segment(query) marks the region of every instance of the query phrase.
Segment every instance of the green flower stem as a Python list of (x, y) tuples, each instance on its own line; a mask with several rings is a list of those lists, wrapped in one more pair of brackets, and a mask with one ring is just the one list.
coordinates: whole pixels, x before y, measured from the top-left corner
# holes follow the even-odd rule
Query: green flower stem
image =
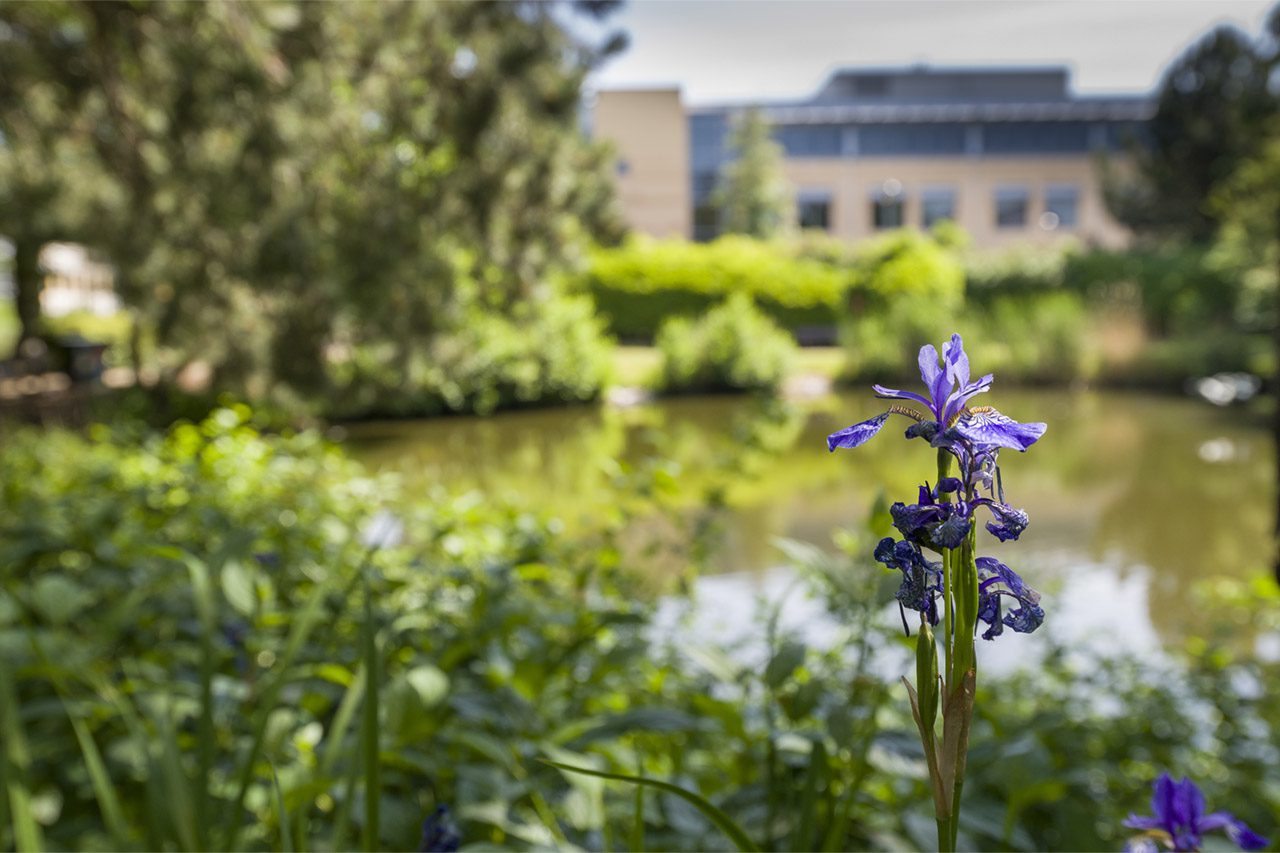
[[(957, 632), (953, 630), (956, 616), (953, 605), (953, 584), (958, 556), (955, 549), (942, 549), (944, 616), (944, 672), (946, 677), (942, 686), (942, 700), (944, 719), (944, 732), (946, 723), (945, 716), (951, 690), (956, 683), (953, 673)], [(954, 796), (948, 805), (944, 794), (940, 803), (936, 802), (939, 852), (944, 853), (954, 852), (958, 820), (958, 796)], [(953, 459), (950, 453), (940, 448), (937, 455), (937, 477), (935, 487), (950, 475)], [(929, 726), (928, 730), (921, 732), (927, 754), (936, 750), (933, 727)], [(955, 766), (943, 756), (941, 760), (935, 759), (934, 768)], [(947, 780), (939, 778), (936, 782), (944, 792), (950, 789)], [(949, 495), (939, 495), (939, 501), (950, 502)], [(937, 690), (936, 663), (933, 690)], [(924, 686), (918, 685), (917, 692), (923, 692)]]
[(973, 691), (976, 686), (976, 658), (975, 641), (979, 591), (976, 564), (976, 529), (971, 528), (963, 545), (953, 556), (952, 567), (955, 577), (955, 620), (954, 651), (949, 679), (950, 691), (969, 693), (958, 702), (948, 703), (961, 718), (955, 721), (959, 733), (954, 742), (954, 752), (950, 765), (953, 769), (950, 838), (951, 850), (955, 849), (957, 841), (960, 807), (967, 758), (968, 736), (973, 713)]

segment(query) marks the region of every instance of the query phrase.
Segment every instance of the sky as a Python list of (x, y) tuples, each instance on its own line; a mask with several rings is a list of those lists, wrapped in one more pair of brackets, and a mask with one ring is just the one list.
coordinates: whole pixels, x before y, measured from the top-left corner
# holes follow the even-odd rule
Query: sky
[(680, 85), (687, 104), (796, 98), (811, 94), (835, 67), (847, 65), (1068, 65), (1075, 92), (1090, 94), (1147, 92), (1157, 85), (1163, 68), (1196, 38), (1217, 23), (1233, 23), (1253, 34), (1260, 32), (1272, 0), (631, 0), (607, 22), (630, 33), (631, 46), (592, 77), (591, 88), (631, 88), (665, 85)]

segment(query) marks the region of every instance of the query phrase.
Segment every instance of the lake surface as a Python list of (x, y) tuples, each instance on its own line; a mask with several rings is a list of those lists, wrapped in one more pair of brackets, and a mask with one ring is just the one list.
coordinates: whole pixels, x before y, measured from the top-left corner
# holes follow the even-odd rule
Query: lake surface
[[(680, 572), (686, 564), (678, 545), (695, 528), (711, 542), (699, 597), (716, 603), (702, 615), (704, 631), (726, 638), (750, 623), (748, 609), (761, 596), (772, 597), (791, 582), (774, 541), (780, 536), (831, 549), (833, 529), (863, 527), (878, 494), (911, 502), (918, 482), (934, 478), (934, 453), (920, 442), (901, 440), (905, 419), (894, 419), (873, 442), (856, 450), (827, 453), (825, 435), (884, 410), (869, 392), (834, 395), (806, 403), (770, 404), (739, 396), (674, 399), (625, 409), (581, 408), (510, 413), (488, 418), (460, 418), (361, 424), (350, 429), (344, 444), (371, 469), (400, 472), (409, 489), (473, 490), (554, 513), (572, 527), (613, 505), (622, 490), (644, 483), (683, 507), (675, 514), (689, 524), (653, 521), (646, 533), (667, 543), (648, 557), (648, 572)], [(1001, 558), (1044, 594), (1048, 627), (1065, 639), (1090, 638), (1111, 646), (1145, 650), (1179, 639), (1197, 614), (1192, 588), (1200, 581), (1218, 576), (1243, 578), (1268, 570), (1275, 485), (1270, 438), (1259, 416), (1244, 409), (1220, 409), (1193, 399), (1128, 393), (1055, 391), (993, 392), (990, 402), (1015, 419), (1047, 421), (1047, 435), (1026, 454), (1004, 451), (1001, 462), (1007, 501), (1028, 511), (1032, 523), (1019, 542), (1001, 543), (980, 533), (979, 551)], [(794, 596), (783, 622), (816, 630), (814, 604)], [(1026, 638), (1016, 637), (984, 653), (1016, 658)]]

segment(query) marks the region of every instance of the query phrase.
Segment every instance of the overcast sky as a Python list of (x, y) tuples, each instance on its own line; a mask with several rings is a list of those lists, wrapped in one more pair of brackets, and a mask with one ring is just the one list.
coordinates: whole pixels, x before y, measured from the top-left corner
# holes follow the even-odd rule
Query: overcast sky
[(1266, 0), (852, 0), (632, 0), (608, 22), (629, 32), (632, 45), (592, 79), (596, 89), (679, 84), (688, 103), (803, 97), (811, 93), (833, 68), (844, 65), (898, 65), (924, 63), (939, 65), (1065, 64), (1070, 67), (1075, 90), (1082, 93), (1137, 92), (1153, 89), (1165, 64), (1215, 23), (1229, 22), (1257, 34), (1271, 4)]

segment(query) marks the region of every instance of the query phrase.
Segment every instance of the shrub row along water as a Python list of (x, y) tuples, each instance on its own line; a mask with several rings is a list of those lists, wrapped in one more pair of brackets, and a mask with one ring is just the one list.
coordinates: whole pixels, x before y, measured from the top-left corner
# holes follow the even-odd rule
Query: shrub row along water
[[(981, 357), (1012, 380), (1037, 384), (1097, 379), (1108, 383), (1176, 387), (1187, 379), (1217, 371), (1268, 373), (1275, 362), (1267, 336), (1275, 306), (1273, 289), (1246, 271), (1247, 265), (1220, 252), (1179, 245), (1139, 247), (1121, 251), (1064, 246), (978, 252), (966, 248), (964, 235), (951, 227), (927, 234), (903, 230), (855, 245), (810, 233), (789, 241), (764, 242), (731, 235), (706, 244), (635, 239), (620, 246), (594, 250), (582, 281), (612, 333), (624, 339), (653, 340), (672, 318), (698, 316), (735, 294), (749, 296), (764, 313), (804, 342), (840, 340), (848, 352), (847, 378), (890, 375), (912, 362), (908, 356), (919, 341), (944, 334), (937, 317), (955, 318), (955, 326), (989, 341)], [(693, 327), (680, 323), (661, 338), (671, 351), (673, 334)]]

